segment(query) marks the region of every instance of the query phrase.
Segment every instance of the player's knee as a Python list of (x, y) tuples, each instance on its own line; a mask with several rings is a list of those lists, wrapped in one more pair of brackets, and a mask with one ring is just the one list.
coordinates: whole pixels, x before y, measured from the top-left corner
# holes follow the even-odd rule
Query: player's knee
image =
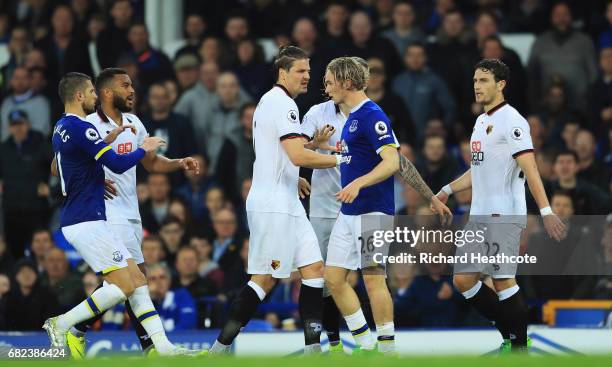
[(303, 278), (322, 278), (324, 275), (324, 267), (323, 262), (320, 261), (309, 265), (302, 269), (301, 273), (302, 273)]
[(369, 295), (378, 292), (384, 291), (388, 292), (388, 290), (384, 276), (376, 275), (364, 275), (363, 278), (366, 289)]
[(453, 283), (456, 289), (460, 292), (465, 292), (473, 287), (477, 282), (471, 277), (469, 277), (461, 275), (455, 275), (453, 278)]
[(343, 286), (346, 281), (344, 278), (330, 272), (325, 272), (324, 274), (325, 286), (333, 293), (337, 292)]

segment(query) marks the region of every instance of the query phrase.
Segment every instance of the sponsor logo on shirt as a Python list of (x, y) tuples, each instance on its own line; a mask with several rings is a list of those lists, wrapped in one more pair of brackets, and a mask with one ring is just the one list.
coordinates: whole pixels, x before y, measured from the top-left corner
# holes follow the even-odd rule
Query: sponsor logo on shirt
[(273, 270), (277, 270), (280, 266), (280, 261), (278, 260), (272, 260), (271, 265), (271, 266)]
[(511, 135), (514, 140), (521, 140), (523, 136), (523, 130), (519, 127), (514, 127), (512, 130), (512, 131)]
[(297, 111), (293, 110), (290, 110), (287, 115), (287, 117), (290, 123), (298, 123), (298, 116)]
[(471, 163), (473, 166), (477, 166), (481, 164), (482, 161), (484, 161), (484, 153), (482, 150), (482, 146), (481, 141), (472, 141), (471, 144)]
[(486, 132), (488, 136), (492, 131), (493, 127), (493, 125), (488, 125), (486, 129)]
[(378, 121), (375, 125), (375, 131), (380, 135), (384, 135), (386, 134), (388, 129), (386, 124), (382, 121)]
[(349, 132), (352, 133), (356, 131), (358, 127), (358, 120), (353, 120), (352, 119), (351, 124), (349, 127)]
[(113, 261), (118, 262), (119, 262), (123, 260), (123, 256), (120, 251), (117, 251), (113, 252)]
[(100, 138), (98, 132), (93, 128), (89, 128), (85, 130), (85, 135), (89, 141), (95, 141), (99, 139)]

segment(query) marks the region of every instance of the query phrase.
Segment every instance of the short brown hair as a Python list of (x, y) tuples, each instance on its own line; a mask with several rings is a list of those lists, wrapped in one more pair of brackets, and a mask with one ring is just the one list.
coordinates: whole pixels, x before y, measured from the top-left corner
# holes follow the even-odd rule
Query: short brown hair
[(275, 75), (275, 79), (278, 79), (280, 69), (285, 69), (283, 70), (289, 71), (295, 61), (309, 58), (305, 51), (298, 47), (294, 46), (284, 46), (279, 49), (278, 54), (274, 61), (273, 66)]
[(70, 72), (63, 76), (59, 83), (58, 89), (58, 93), (61, 100), (64, 104), (73, 100), (74, 96), (77, 91), (84, 91), (85, 85), (87, 81), (91, 81), (91, 77), (85, 74), (76, 72)]

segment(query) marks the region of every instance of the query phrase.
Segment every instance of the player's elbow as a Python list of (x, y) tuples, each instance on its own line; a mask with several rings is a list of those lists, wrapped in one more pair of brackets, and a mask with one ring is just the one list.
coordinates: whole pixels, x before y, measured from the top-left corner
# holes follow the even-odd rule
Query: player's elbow
[(292, 154), (288, 154), (289, 159), (293, 165), (300, 167), (305, 165), (306, 164), (306, 160), (304, 156), (303, 151), (298, 151), (294, 152), (290, 153)]

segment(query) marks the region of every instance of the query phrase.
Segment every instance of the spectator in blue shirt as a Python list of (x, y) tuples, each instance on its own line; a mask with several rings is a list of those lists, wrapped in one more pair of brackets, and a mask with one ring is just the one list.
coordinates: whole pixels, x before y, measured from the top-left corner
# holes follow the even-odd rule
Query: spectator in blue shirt
[(183, 287), (170, 289), (172, 278), (170, 270), (165, 265), (159, 264), (151, 265), (147, 270), (147, 275), (150, 293), (156, 309), (163, 323), (164, 327), (167, 332), (196, 329), (197, 321), (196, 303), (187, 290)]

